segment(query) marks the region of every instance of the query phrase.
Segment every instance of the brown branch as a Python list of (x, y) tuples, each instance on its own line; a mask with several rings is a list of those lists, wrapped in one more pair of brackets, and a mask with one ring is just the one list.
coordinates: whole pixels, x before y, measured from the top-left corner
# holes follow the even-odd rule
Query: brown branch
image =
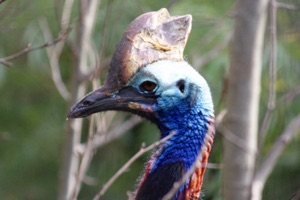
[(7, 0), (0, 0), (0, 4), (1, 4)]
[(70, 28), (64, 32), (57, 38), (53, 40), (40, 45), (34, 46), (32, 47), (29, 43), (27, 47), (20, 51), (16, 53), (6, 57), (0, 59), (0, 64), (2, 64), (9, 67), (13, 65), (8, 61), (15, 59), (24, 55), (32, 51), (38, 50), (39, 49), (46, 48), (50, 46), (54, 45), (59, 42), (63, 40), (67, 37), (71, 30)]
[(156, 142), (147, 147), (146, 148), (144, 144), (143, 143), (139, 151), (130, 159), (109, 179), (100, 189), (99, 191), (94, 198), (94, 200), (97, 200), (101, 198), (108, 189), (115, 181), (118, 177), (119, 177), (125, 172), (126, 172), (133, 162), (135, 161), (144, 154), (149, 151), (157, 147), (161, 144), (165, 142), (175, 135), (175, 132), (174, 132), (172, 133), (171, 133), (167, 136), (159, 141)]
[(300, 198), (300, 188), (295, 192), (296, 193), (292, 195), (288, 200), (299, 200)]

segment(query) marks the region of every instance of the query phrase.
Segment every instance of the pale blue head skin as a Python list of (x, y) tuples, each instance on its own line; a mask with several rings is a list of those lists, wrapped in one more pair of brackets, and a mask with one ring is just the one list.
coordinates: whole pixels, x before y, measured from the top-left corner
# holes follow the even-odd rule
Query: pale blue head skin
[(176, 133), (168, 142), (164, 144), (152, 167), (152, 171), (163, 164), (175, 162), (179, 161), (183, 162), (186, 170), (190, 168), (196, 159), (201, 148), (211, 120), (214, 115), (213, 106), (210, 90), (207, 83), (203, 77), (186, 62), (158, 61), (143, 68), (129, 81), (128, 86), (132, 86), (139, 90), (142, 83), (146, 81), (150, 81), (156, 83), (156, 87), (153, 92), (157, 97), (157, 101), (152, 107), (159, 120), (157, 124), (161, 132), (161, 136), (162, 138), (175, 131)]

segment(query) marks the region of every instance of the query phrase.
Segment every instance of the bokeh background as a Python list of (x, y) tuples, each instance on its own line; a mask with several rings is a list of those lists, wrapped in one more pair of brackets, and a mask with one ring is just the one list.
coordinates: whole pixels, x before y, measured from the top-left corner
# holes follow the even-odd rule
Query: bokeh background
[[(64, 147), (68, 132), (66, 116), (71, 104), (75, 99), (67, 101), (61, 96), (54, 83), (48, 54), (46, 48), (40, 48), (9, 61), (8, 65), (0, 64), (0, 198), (9, 200), (22, 199), (54, 199), (58, 197), (60, 172), (62, 168)], [(185, 51), (185, 59), (206, 78), (211, 88), (217, 115), (224, 107), (224, 88), (229, 61), (228, 54), (228, 44), (232, 32), (235, 0), (222, 1), (216, 0), (160, 1), (132, 0), (128, 1), (116, 0), (102, 0), (97, 10), (95, 25), (91, 38), (93, 46), (92, 50), (97, 55), (101, 54), (99, 80), (103, 81), (112, 54), (124, 30), (131, 21), (143, 13), (167, 7), (172, 15), (192, 14), (193, 18), (193, 27)], [(259, 160), (269, 151), (272, 145), (294, 116), (300, 112), (300, 10), (280, 8), (277, 14), (277, 73), (276, 88), (277, 102)], [(0, 59), (16, 53), (30, 45), (34, 46), (43, 44), (50, 40), (45, 39), (45, 22), (54, 41), (62, 31), (61, 20), (64, 1), (14, 0), (0, 3)], [(158, 131), (153, 124), (143, 121), (136, 124), (122, 136), (97, 149), (89, 166), (85, 180), (80, 191), (78, 199), (91, 199), (102, 185), (130, 158), (138, 151), (142, 143), (150, 144), (158, 139)], [(288, 199), (300, 188), (300, 132), (298, 131), (287, 146), (276, 165), (265, 187), (263, 199)], [(71, 9), (70, 22), (71, 31), (68, 35), (59, 60), (61, 78), (70, 92), (74, 91), (74, 75), (78, 61), (80, 26), (82, 10), (86, 1), (75, 1)], [(208, 168), (204, 185), (205, 199), (221, 199), (222, 149), (222, 135), (217, 133), (210, 160), (217, 168)], [(138, 179), (150, 154), (146, 154), (132, 165), (128, 171), (120, 177), (107, 192), (102, 199), (126, 199), (126, 191), (134, 191)], [(268, 94), (268, 60), (269, 50), (267, 25), (261, 91), (261, 99), (260, 122), (266, 110)], [(115, 114), (110, 111), (110, 127), (120, 126), (121, 122), (131, 119), (131, 115), (124, 113)], [(84, 119), (81, 140), (82, 144), (87, 140), (89, 120)], [(91, 78), (87, 78), (87, 91), (93, 90)], [(292, 5), (300, 6), (299, 0), (283, 1)]]

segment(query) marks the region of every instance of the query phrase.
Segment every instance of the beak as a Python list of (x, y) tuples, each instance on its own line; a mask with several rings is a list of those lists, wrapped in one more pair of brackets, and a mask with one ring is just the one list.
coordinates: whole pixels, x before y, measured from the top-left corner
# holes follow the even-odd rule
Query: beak
[(157, 96), (151, 94), (147, 94), (147, 95), (139, 93), (137, 89), (133, 87), (129, 86), (124, 87), (117, 91), (112, 92), (111, 90), (104, 86), (103, 86), (98, 89), (88, 94), (84, 97), (71, 108), (68, 115), (68, 118), (79, 118), (86, 117), (94, 113), (103, 111), (114, 110), (126, 111), (148, 118), (152, 119), (154, 114), (153, 110), (153, 106), (156, 101)]

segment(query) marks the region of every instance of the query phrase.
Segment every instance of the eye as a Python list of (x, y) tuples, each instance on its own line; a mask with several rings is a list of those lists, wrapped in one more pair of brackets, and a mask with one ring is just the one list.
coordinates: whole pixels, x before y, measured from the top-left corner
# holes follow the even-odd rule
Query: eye
[(151, 81), (143, 81), (145, 82), (141, 83), (140, 88), (141, 91), (146, 92), (152, 92), (156, 89), (157, 85), (157, 84)]
[(180, 80), (177, 82), (177, 86), (181, 92), (182, 93), (184, 93), (185, 87), (185, 81), (184, 80)]

